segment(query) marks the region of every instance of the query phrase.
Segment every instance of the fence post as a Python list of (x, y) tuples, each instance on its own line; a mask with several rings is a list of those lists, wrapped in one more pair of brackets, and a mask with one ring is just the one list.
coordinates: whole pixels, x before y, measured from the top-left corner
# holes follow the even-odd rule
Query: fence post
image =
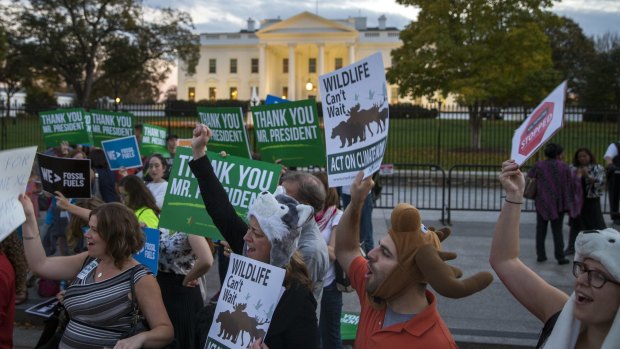
[(7, 149), (8, 145), (8, 135), (6, 121), (4, 120), (8, 117), (5, 114), (5, 104), (4, 100), (0, 100), (0, 113), (1, 123), (0, 128), (1, 126), (0, 135), (0, 150), (2, 150)]

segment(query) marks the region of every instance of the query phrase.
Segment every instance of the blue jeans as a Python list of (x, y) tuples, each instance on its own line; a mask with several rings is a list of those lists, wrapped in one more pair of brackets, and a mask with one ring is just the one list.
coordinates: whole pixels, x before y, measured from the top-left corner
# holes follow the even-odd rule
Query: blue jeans
[[(374, 248), (373, 229), (372, 222), (373, 198), (373, 194), (369, 193), (364, 203), (362, 210), (362, 214), (360, 224), (360, 243), (362, 244), (362, 248), (366, 254)], [(346, 209), (351, 200), (351, 195), (342, 193), (342, 197), (343, 205), (343, 209)]]
[(323, 288), (323, 292), (321, 300), (321, 307), (319, 323), (319, 328), (321, 340), (321, 349), (343, 349), (340, 331), (340, 320), (343, 303), (342, 298), (342, 293), (337, 288), (335, 280), (330, 285)]

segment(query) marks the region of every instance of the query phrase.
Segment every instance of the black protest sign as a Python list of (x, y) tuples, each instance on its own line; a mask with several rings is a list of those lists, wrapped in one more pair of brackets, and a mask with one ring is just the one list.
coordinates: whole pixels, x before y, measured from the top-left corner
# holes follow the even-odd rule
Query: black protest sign
[(90, 160), (62, 158), (44, 155), (39, 153), (37, 156), (40, 172), (40, 176), (43, 190), (52, 193), (58, 191), (68, 198), (91, 198), (90, 173)]

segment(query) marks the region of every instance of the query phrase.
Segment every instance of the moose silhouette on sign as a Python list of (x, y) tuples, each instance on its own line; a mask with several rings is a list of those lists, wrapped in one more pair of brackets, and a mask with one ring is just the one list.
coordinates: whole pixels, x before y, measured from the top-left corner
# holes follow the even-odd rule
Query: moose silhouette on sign
[(366, 138), (366, 128), (369, 131), (371, 136), (375, 136), (370, 126), (375, 122), (377, 126), (377, 133), (386, 131), (385, 130), (386, 121), (389, 114), (388, 107), (381, 109), (382, 102), (375, 104), (369, 109), (362, 110), (359, 103), (350, 108), (346, 114), (350, 117), (345, 121), (340, 122), (337, 126), (332, 129), (331, 140), (340, 137), (341, 144), (340, 149), (345, 146), (349, 147), (358, 142), (364, 141)]
[(250, 340), (246, 342), (248, 346), (253, 341), (259, 338), (264, 338), (266, 331), (258, 327), (270, 322), (266, 320), (263, 321), (251, 316), (245, 311), (247, 307), (247, 303), (242, 303), (234, 305), (234, 311), (224, 311), (219, 314), (216, 320), (216, 323), (220, 324), (220, 330), (218, 336), (223, 339), (230, 340), (235, 345), (241, 336), (241, 346), (245, 346), (244, 336), (244, 332), (247, 332)]

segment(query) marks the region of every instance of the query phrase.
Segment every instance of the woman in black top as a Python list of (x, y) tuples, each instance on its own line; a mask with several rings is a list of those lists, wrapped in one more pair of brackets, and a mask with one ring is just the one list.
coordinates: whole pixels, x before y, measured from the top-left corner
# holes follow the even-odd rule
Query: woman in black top
[[(190, 161), (190, 167), (198, 182), (205, 207), (214, 223), (231, 247), (232, 252), (286, 269), (286, 274), (284, 282), (285, 290), (276, 308), (267, 334), (263, 343), (259, 340), (251, 344), (250, 348), (318, 348), (318, 325), (315, 311), (317, 305), (312, 293), (312, 286), (306, 267), (296, 251), (296, 238), (300, 235), (301, 225), (290, 222), (284, 222), (288, 229), (288, 236), (281, 240), (275, 239), (270, 231), (273, 227), (258, 223), (263, 219), (250, 208), (248, 224), (239, 217), (230, 202), (227, 194), (216, 176), (209, 160), (206, 156), (205, 149), (212, 133), (206, 125), (198, 125), (193, 133), (192, 146), (194, 160)], [(300, 205), (293, 199), (285, 195), (276, 195), (275, 199), (283, 205), (300, 208), (300, 217), (312, 218), (312, 209), (305, 205)], [(291, 238), (291, 244), (286, 243), (286, 238)]]

